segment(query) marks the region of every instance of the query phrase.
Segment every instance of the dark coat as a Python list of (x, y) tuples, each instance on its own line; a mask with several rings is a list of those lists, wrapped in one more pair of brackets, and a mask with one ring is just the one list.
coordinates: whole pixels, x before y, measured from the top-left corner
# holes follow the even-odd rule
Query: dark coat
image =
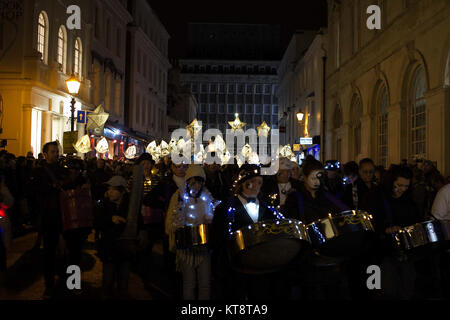
[(386, 211), (385, 228), (391, 226), (395, 226), (404, 227), (412, 225), (421, 221), (422, 220), (421, 215), (419, 210), (410, 196), (411, 195), (407, 192), (399, 198), (395, 199), (390, 196), (386, 196)]
[[(263, 185), (261, 193), (263, 201), (268, 204), (276, 208), (280, 205), (280, 193), (277, 181), (275, 176), (270, 176), (265, 179)], [(295, 191), (300, 189), (301, 182), (292, 178), (288, 181), (291, 183), (291, 191)], [(280, 208), (280, 211), (284, 212), (283, 208)]]
[(125, 194), (120, 204), (118, 205), (107, 199), (102, 200), (97, 204), (95, 217), (98, 228), (101, 233), (100, 248), (100, 255), (103, 260), (109, 262), (115, 262), (124, 259), (131, 259), (133, 255), (132, 251), (122, 246), (119, 240), (126, 227), (126, 223), (116, 224), (112, 222), (112, 216), (120, 216), (126, 219), (128, 215), (129, 200), (130, 200), (129, 194)]
[[(379, 233), (383, 233), (384, 229), (383, 231), (385, 216), (384, 195), (381, 187), (374, 185), (369, 189), (365, 183), (359, 178), (356, 182), (358, 198), (358, 207), (357, 209), (366, 211), (372, 215), (374, 219), (373, 222), (375, 230)], [(345, 189), (342, 200), (350, 209), (356, 209), (353, 199), (352, 189), (353, 185), (352, 184), (345, 186)]]
[[(338, 213), (347, 209), (344, 204), (337, 205), (336, 203), (341, 202), (329, 193), (327, 197), (324, 190), (319, 189), (316, 194), (316, 198), (313, 198), (310, 193), (306, 189), (303, 183), (299, 185), (299, 190), (289, 194), (285, 204), (285, 210), (283, 213), (286, 218), (290, 218), (302, 221), (306, 224), (308, 224), (323, 218), (327, 217), (329, 213)], [(303, 209), (303, 214), (299, 207), (299, 195), (302, 199)], [(330, 199), (330, 198), (336, 199), (334, 203)]]
[(62, 189), (65, 175), (65, 170), (58, 164), (49, 164), (45, 163), (42, 168), (37, 168), (33, 174), (33, 189), (35, 193), (40, 214), (43, 220), (43, 228), (52, 227), (61, 228), (60, 196), (60, 192)]
[[(246, 210), (237, 196), (234, 196), (223, 202), (216, 208), (214, 215), (212, 226), (213, 243), (215, 248), (220, 248), (224, 246), (228, 238), (229, 228), (229, 223), (231, 220), (231, 231), (233, 232), (243, 228), (254, 223), (252, 219), (248, 214)], [(274, 214), (263, 201), (260, 200), (258, 221), (269, 220), (275, 220), (276, 218)], [(235, 208), (234, 219), (232, 220), (228, 213), (229, 207)]]

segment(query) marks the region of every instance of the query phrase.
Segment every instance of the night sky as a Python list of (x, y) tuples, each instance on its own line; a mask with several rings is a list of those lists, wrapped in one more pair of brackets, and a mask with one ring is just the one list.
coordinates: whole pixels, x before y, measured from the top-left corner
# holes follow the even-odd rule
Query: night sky
[(283, 53), (294, 31), (298, 29), (318, 29), (327, 25), (327, 5), (326, 0), (298, 0), (290, 1), (284, 0), (268, 1), (242, 0), (238, 1), (234, 0), (223, 1), (219, 0), (192, 0), (188, 1), (162, 0), (149, 0), (150, 4), (168, 31), (171, 37), (169, 44), (169, 58), (182, 58), (186, 57), (187, 25), (190, 22), (250, 23), (277, 24), (281, 25), (281, 48)]

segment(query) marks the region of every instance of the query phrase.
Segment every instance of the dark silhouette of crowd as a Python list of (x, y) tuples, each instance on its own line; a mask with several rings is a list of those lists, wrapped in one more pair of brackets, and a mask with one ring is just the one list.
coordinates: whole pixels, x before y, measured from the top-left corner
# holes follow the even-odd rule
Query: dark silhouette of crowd
[[(164, 268), (171, 276), (171, 284), (175, 298), (181, 298), (181, 275), (175, 267), (176, 253), (170, 250), (170, 236), (167, 232), (167, 213), (172, 195), (185, 186), (184, 179), (188, 166), (184, 164), (173, 164), (167, 156), (156, 163), (149, 154), (144, 154), (133, 161), (124, 161), (96, 158), (82, 160), (74, 156), (60, 156), (57, 142), (51, 142), (46, 144), (36, 160), (30, 152), (26, 157), (17, 157), (4, 150), (0, 152), (0, 226), (2, 230), (0, 241), (0, 286), (4, 285), (7, 275), (6, 260), (8, 248), (12, 246), (12, 240), (30, 232), (38, 232), (35, 250), (43, 250), (45, 287), (44, 298), (52, 298), (55, 294), (55, 261), (58, 257), (57, 248), (63, 240), (68, 252), (64, 258), (68, 265), (80, 265), (81, 253), (88, 237), (93, 234), (103, 265), (103, 281), (104, 297), (108, 298), (114, 295), (114, 281), (118, 282), (119, 296), (128, 297), (128, 280), (132, 264), (138, 264), (144, 274), (153, 264), (153, 246), (160, 241), (163, 245)], [(285, 159), (277, 175), (264, 177), (261, 192), (258, 197), (295, 218), (300, 209), (290, 190), (296, 190), (303, 194), (305, 214), (314, 220), (319, 212), (328, 210), (332, 207), (338, 212), (345, 208), (369, 211), (373, 215), (376, 232), (383, 238), (402, 227), (433, 218), (433, 203), (439, 191), (450, 182), (450, 177), (444, 177), (431, 160), (419, 160), (412, 163), (393, 164), (387, 169), (368, 158), (343, 164), (336, 160), (328, 160), (323, 164), (310, 155), (300, 165)], [(138, 245), (132, 248), (122, 244), (120, 236), (126, 224), (133, 177), (133, 167), (136, 163), (144, 166), (144, 183), (137, 238)], [(233, 195), (233, 183), (238, 177), (241, 168), (236, 164), (226, 165), (204, 165), (205, 176), (195, 178), (206, 187), (214, 199), (224, 201)], [(401, 268), (401, 274), (415, 277), (427, 267), (402, 264), (391, 260), (383, 260), (382, 253), (386, 248), (384, 242), (372, 249), (379, 254), (373, 259), (390, 270)], [(312, 194), (307, 181), (311, 173), (321, 171), (317, 184), (324, 193)], [(397, 285), (395, 293), (389, 292), (388, 296), (404, 298), (411, 298), (415, 289)], [(216, 291), (221, 285), (213, 286), (212, 297), (224, 297)], [(212, 280), (219, 278), (215, 273), (214, 254)], [(69, 219), (71, 213), (79, 216), (75, 222)], [(283, 296), (278, 289), (278, 297)]]

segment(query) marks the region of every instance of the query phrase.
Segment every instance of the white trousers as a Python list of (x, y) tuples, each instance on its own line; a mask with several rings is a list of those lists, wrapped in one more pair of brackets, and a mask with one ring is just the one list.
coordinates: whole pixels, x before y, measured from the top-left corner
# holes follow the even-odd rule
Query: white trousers
[(198, 300), (211, 300), (211, 256), (209, 255), (203, 258), (204, 259), (199, 266), (195, 268), (183, 262), (181, 266), (183, 281), (183, 300), (196, 300), (195, 293), (196, 288), (198, 287)]

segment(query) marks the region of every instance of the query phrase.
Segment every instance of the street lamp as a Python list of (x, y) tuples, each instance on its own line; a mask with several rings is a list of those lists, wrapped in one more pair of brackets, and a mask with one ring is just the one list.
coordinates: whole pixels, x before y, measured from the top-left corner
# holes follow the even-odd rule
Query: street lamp
[(300, 111), (295, 115), (297, 116), (297, 120), (300, 122), (302, 121), (304, 117), (304, 113), (301, 111)]
[(72, 75), (67, 81), (66, 79), (66, 85), (69, 92), (72, 96), (71, 105), (71, 129), (72, 133), (74, 130), (75, 115), (74, 117), (75, 110), (75, 103), (76, 103), (75, 99), (72, 95), (77, 95), (79, 91), (80, 85), (81, 84), (77, 77), (73, 74)]

